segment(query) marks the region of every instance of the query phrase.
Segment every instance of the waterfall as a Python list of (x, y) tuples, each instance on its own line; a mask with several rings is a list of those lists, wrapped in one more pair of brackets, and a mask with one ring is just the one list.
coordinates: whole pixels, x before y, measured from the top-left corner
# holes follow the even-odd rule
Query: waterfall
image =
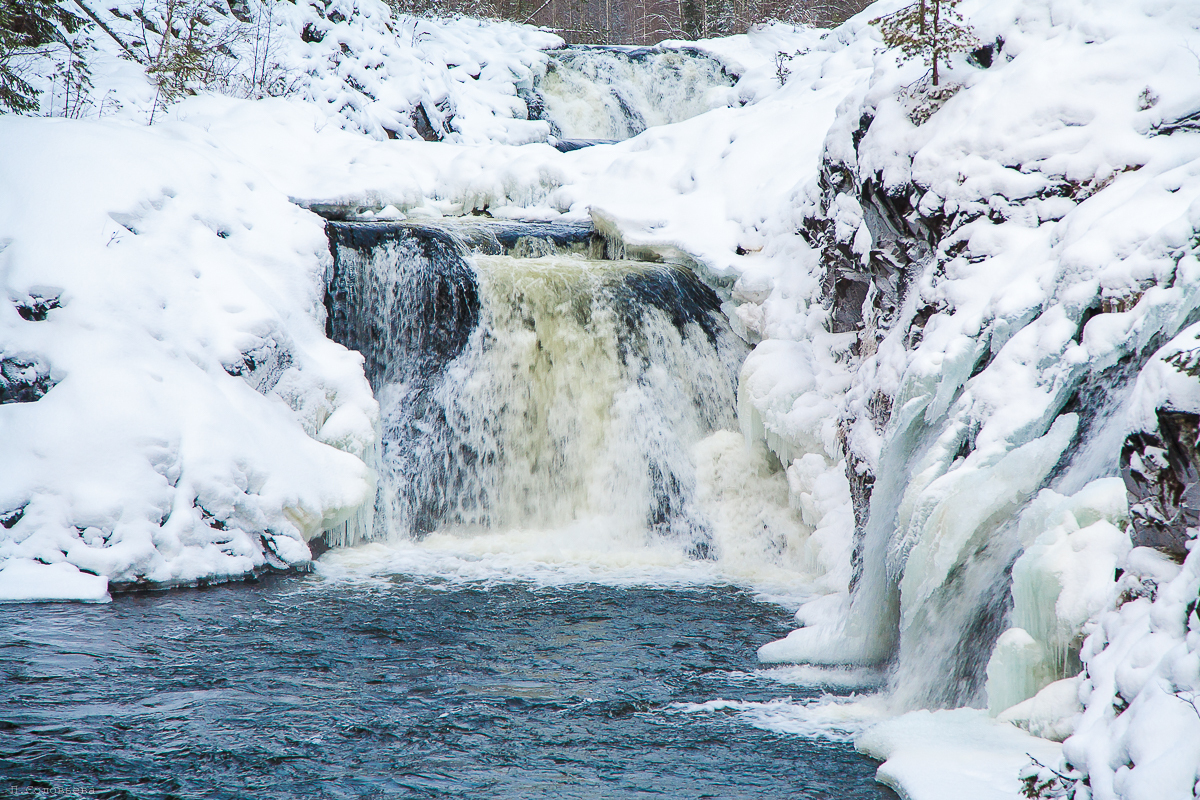
[(527, 101), (533, 116), (550, 121), (553, 135), (564, 140), (623, 140), (637, 135), (649, 127), (679, 122), (732, 102), (731, 88), (735, 80), (717, 60), (699, 50), (601, 46), (573, 46), (552, 53), (546, 72)]
[(506, 531), (562, 536), (609, 552), (672, 551), (684, 559), (782, 567), (791, 574), (807, 568), (806, 529), (788, 507), (786, 475), (761, 446), (752, 450), (736, 432), (736, 379), (748, 348), (729, 328), (716, 293), (685, 268), (663, 263), (597, 259), (601, 249), (589, 226), (466, 221), (429, 224), (329, 222), (333, 259), (326, 300), (330, 337), (362, 352), (383, 420), (377, 464), (379, 487), (373, 537), (418, 542), (432, 535), (468, 538)]

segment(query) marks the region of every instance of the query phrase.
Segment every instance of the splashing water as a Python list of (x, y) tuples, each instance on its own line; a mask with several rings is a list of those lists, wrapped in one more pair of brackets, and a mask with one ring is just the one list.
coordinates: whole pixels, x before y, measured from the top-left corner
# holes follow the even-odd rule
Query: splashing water
[(727, 326), (716, 294), (687, 269), (665, 264), (597, 260), (522, 236), (500, 252), (553, 252), (538, 258), (469, 254), (447, 224), (430, 234), (424, 226), (346, 224), (334, 237), (336, 264), (329, 297), (334, 338), (363, 350), (384, 418), (378, 465), (380, 479), (373, 538), (387, 540), (388, 547), (327, 557), (354, 569), (478, 574), (478, 559), (518, 574), (540, 573), (546, 564), (592, 580), (600, 573), (640, 576), (639, 583), (736, 582), (791, 596), (804, 593), (816, 568), (806, 546), (809, 530), (789, 507), (786, 477), (761, 445), (750, 448), (736, 431), (736, 374), (748, 348)]
[(544, 119), (550, 121), (554, 135), (565, 139), (622, 140), (635, 136), (649, 127), (679, 122), (734, 101), (730, 89), (735, 81), (716, 60), (698, 51), (644, 48), (574, 47), (553, 53), (545, 75), (537, 86)]

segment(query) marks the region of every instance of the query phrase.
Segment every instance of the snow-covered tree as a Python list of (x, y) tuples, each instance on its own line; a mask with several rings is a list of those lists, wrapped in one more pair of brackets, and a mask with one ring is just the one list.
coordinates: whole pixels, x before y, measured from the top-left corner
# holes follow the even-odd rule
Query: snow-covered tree
[(56, 77), (62, 77), (67, 86), (68, 102), (71, 89), (82, 93), (90, 82), (86, 65), (79, 51), (81, 44), (73, 37), (90, 23), (54, 0), (3, 0), (0, 4), (0, 108), (19, 113), (35, 112), (40, 108), (38, 89), (27, 80), (34, 63), (48, 59), (54, 62)]
[(943, 61), (952, 53), (970, 51), (980, 46), (972, 30), (956, 9), (961, 0), (917, 0), (919, 1), (871, 21), (880, 28), (885, 44), (891, 48), (899, 48), (908, 57), (921, 56), (932, 69), (932, 85), (937, 86), (939, 82), (939, 61)]

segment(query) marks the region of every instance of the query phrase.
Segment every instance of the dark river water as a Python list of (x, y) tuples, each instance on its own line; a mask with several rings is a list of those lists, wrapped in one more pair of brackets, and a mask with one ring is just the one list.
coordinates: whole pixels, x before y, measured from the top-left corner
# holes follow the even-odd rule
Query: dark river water
[(853, 752), (849, 742), (777, 733), (753, 727), (731, 712), (689, 712), (678, 704), (816, 697), (820, 690), (780, 685), (756, 673), (755, 648), (790, 629), (787, 611), (734, 589), (638, 589), (588, 585), (540, 589), (526, 584), (452, 585), (400, 577), (372, 585), (337, 583), (307, 575), (198, 590), (119, 596), (109, 605), (9, 605), (0, 628), (0, 797), (219, 798), (825, 798), (841, 800), (896, 797), (872, 781), (876, 763)]

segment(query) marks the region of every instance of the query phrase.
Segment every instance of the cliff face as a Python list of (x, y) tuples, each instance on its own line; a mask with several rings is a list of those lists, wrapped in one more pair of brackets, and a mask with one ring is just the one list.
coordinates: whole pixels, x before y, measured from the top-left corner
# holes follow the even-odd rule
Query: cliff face
[[(969, 18), (989, 48), (958, 61), (947, 84), (934, 90), (919, 66), (881, 56), (868, 83), (844, 102), (825, 143), (819, 180), (802, 196), (799, 233), (817, 255), (825, 331), (852, 338), (834, 358), (849, 375), (837, 425), (856, 524), (847, 616), (809, 626), (762, 650), (765, 659), (891, 663), (893, 696), (903, 708), (989, 704), (1001, 714), (1055, 681), (1071, 680), (1073, 702), (1058, 706), (1058, 739), (1084, 718), (1096, 742), (1098, 726), (1137, 730), (1123, 705), (1093, 712), (1101, 684), (1131, 657), (1106, 650), (1120, 626), (1133, 638), (1137, 603), (1164, 605), (1157, 588), (1191, 573), (1160, 565), (1187, 559), (1197, 523), (1197, 414), (1200, 404), (1195, 338), (1200, 318), (1200, 141), (1189, 128), (1200, 99), (1171, 25), (1196, 25), (1195, 9), (1155, 9), (1127, 4), (1061, 5), (1050, 11), (1009, 3), (973, 7)], [(1121, 796), (1127, 792), (1112, 770), (1076, 746), (1073, 763)], [(1124, 764), (1134, 769), (1147, 762), (1155, 746), (1138, 739)], [(1009, 716), (1044, 732), (1054, 727), (1025, 708)], [(1181, 607), (1166, 611), (1178, 633), (1172, 646), (1186, 649)], [(1137, 713), (1138, 686), (1116, 693)], [(1176, 695), (1186, 696), (1196, 676), (1183, 681), (1175, 667)]]

